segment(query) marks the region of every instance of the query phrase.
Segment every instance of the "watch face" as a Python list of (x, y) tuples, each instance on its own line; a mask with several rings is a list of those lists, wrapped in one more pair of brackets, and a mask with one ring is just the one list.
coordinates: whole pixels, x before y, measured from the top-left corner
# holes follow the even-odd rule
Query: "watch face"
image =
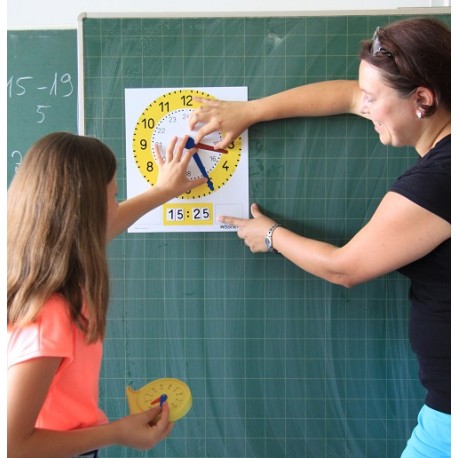
[(271, 247), (271, 238), (267, 237), (265, 239), (265, 243), (266, 247), (270, 249)]
[[(162, 155), (165, 156), (165, 151), (172, 137), (176, 136), (180, 138), (189, 133), (189, 120), (193, 112), (200, 104), (194, 101), (193, 96), (205, 98), (216, 99), (211, 95), (197, 89), (177, 89), (159, 96), (146, 107), (136, 123), (133, 138), (133, 154), (137, 167), (147, 182), (153, 185), (157, 182), (158, 174), (157, 160), (154, 145), (158, 143)], [(180, 196), (181, 199), (194, 199), (208, 195), (224, 186), (231, 178), (235, 171), (240, 160), (242, 149), (242, 141), (240, 136), (227, 147), (227, 153), (222, 153), (201, 149), (197, 150), (198, 157), (191, 161), (188, 167), (187, 174), (190, 181), (203, 177), (202, 166), (212, 185), (203, 184)], [(224, 136), (219, 130), (203, 138), (202, 143), (212, 146), (219, 142)]]

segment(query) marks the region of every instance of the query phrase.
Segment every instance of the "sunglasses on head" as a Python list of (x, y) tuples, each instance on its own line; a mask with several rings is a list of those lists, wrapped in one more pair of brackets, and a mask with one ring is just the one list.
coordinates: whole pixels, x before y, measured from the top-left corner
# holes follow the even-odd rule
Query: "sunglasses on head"
[(380, 27), (377, 27), (373, 35), (372, 40), (371, 52), (372, 56), (375, 56), (380, 53), (389, 57), (393, 57), (393, 54), (381, 45), (380, 41), (379, 34)]

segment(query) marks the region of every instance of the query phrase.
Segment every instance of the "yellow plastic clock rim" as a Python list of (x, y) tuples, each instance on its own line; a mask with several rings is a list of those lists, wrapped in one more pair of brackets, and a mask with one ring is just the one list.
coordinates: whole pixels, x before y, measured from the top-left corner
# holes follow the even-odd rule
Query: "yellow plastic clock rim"
[[(192, 100), (192, 96), (196, 96), (215, 99), (212, 95), (196, 89), (178, 89), (166, 93), (158, 97), (147, 106), (139, 117), (134, 129), (132, 148), (135, 162), (140, 172), (148, 183), (153, 185), (157, 182), (158, 174), (158, 168), (154, 157), (152, 140), (156, 127), (160, 124), (161, 120), (177, 110), (195, 109), (202, 104)], [(216, 165), (208, 174), (214, 186), (214, 191), (210, 190), (206, 183), (201, 185), (177, 197), (183, 199), (191, 199), (200, 198), (210, 194), (221, 188), (229, 181), (236, 169), (240, 160), (242, 149), (242, 140), (239, 136), (228, 148), (230, 153), (222, 155)], [(164, 107), (167, 107), (167, 112), (163, 113)]]
[[(165, 393), (167, 396), (167, 403), (169, 407), (169, 421), (174, 422), (186, 415), (192, 407), (192, 397), (191, 392), (187, 384), (178, 379), (172, 378), (161, 378), (148, 383), (136, 391), (127, 386), (127, 394), (130, 399), (129, 405), (131, 413), (139, 412), (148, 410), (154, 406), (150, 403)], [(136, 396), (136, 402), (131, 401)]]

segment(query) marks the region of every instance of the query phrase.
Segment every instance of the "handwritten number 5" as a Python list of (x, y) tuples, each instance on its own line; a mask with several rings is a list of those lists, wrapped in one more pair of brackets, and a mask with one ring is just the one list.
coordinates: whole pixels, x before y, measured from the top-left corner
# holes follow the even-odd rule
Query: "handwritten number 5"
[(45, 114), (44, 110), (47, 108), (51, 108), (51, 105), (37, 105), (37, 109), (36, 111), (39, 115), (40, 117), (37, 123), (41, 124), (42, 123), (45, 121)]

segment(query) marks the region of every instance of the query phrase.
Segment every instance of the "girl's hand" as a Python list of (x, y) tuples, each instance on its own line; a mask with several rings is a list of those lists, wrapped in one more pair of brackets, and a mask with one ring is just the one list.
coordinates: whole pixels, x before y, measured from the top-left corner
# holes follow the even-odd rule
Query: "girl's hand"
[(186, 174), (188, 166), (193, 154), (197, 151), (194, 149), (184, 151), (188, 136), (184, 136), (180, 141), (177, 137), (172, 138), (166, 150), (166, 154), (164, 159), (157, 144), (154, 145), (159, 171), (158, 179), (155, 186), (165, 191), (166, 194), (175, 197), (189, 191), (198, 186), (207, 182), (207, 179), (203, 177), (198, 179), (192, 180), (188, 179)]
[(117, 444), (127, 447), (134, 448), (140, 450), (146, 450), (152, 448), (158, 443), (169, 435), (173, 427), (173, 423), (169, 423), (169, 408), (167, 402), (163, 402), (162, 407), (157, 406), (145, 412), (124, 417), (110, 424), (115, 430), (115, 439)]
[(249, 102), (223, 101), (197, 97), (192, 97), (195, 101), (203, 105), (194, 110), (191, 116), (189, 124), (190, 129), (193, 130), (198, 123), (206, 123), (199, 128), (195, 136), (195, 142), (198, 143), (207, 135), (215, 131), (219, 131), (224, 132), (224, 137), (219, 143), (215, 144), (215, 148), (225, 148), (254, 122), (251, 118), (251, 106)]
[(237, 235), (244, 240), (246, 246), (248, 246), (253, 253), (260, 252), (266, 252), (267, 248), (265, 244), (265, 237), (269, 229), (275, 222), (261, 213), (257, 204), (252, 204), (251, 209), (252, 219), (248, 219), (226, 216), (222, 216), (218, 218), (221, 222), (238, 227)]
[(178, 142), (177, 136), (172, 139), (166, 150), (165, 158), (162, 157), (159, 146), (154, 145), (159, 172), (156, 184), (139, 195), (130, 198), (120, 204), (118, 214), (116, 220), (108, 227), (107, 236), (107, 240), (111, 240), (116, 236), (124, 231), (145, 214), (174, 198), (194, 188), (207, 182), (207, 179), (203, 177), (198, 179), (190, 180), (187, 176), (187, 169), (192, 156), (196, 149), (184, 151), (188, 137), (186, 136)]

